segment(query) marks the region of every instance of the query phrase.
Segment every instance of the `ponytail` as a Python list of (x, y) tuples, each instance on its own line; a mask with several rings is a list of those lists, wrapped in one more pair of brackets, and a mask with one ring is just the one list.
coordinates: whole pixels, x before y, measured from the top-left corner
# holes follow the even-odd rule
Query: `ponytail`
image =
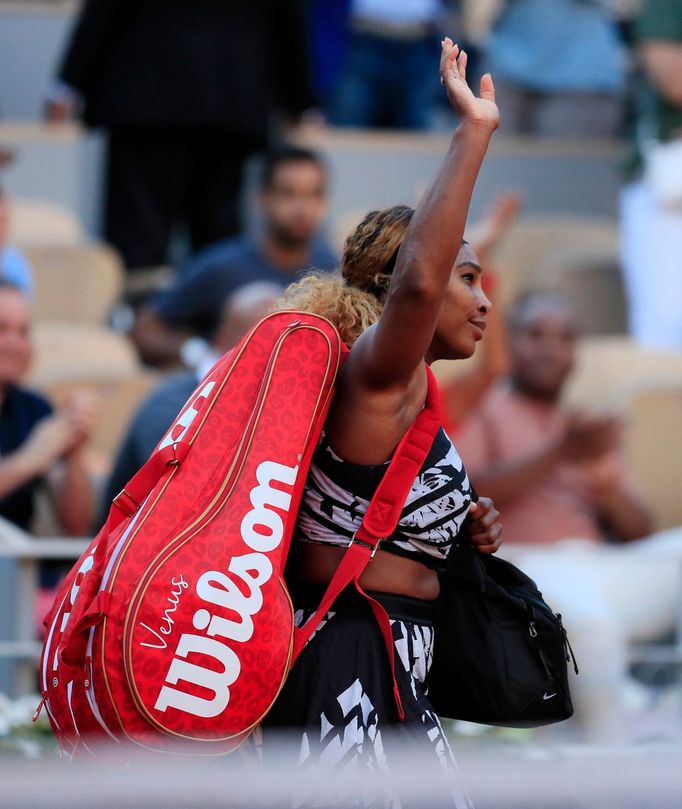
[(335, 325), (345, 343), (350, 347), (364, 330), (379, 320), (400, 247), (414, 212), (412, 208), (403, 205), (368, 213), (345, 243), (340, 273), (328, 274), (313, 272), (288, 287), (275, 309), (294, 309), (310, 312), (325, 317)]
[(292, 309), (314, 313), (328, 319), (338, 330), (344, 343), (350, 347), (363, 331), (378, 320), (384, 305), (372, 294), (346, 284), (340, 274), (311, 273), (289, 286), (282, 297), (275, 306), (275, 310)]

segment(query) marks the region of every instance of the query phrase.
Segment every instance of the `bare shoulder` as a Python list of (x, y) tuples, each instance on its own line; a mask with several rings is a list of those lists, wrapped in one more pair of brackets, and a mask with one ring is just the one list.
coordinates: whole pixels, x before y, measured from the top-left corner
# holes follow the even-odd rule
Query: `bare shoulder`
[(325, 426), (325, 431), (331, 447), (340, 457), (349, 462), (365, 465), (380, 464), (389, 459), (404, 434), (423, 407), (427, 389), (426, 371), (422, 364), (411, 377), (403, 382), (385, 387), (376, 387), (366, 381), (365, 376), (358, 364), (359, 357), (352, 351), (340, 373), (332, 404)]

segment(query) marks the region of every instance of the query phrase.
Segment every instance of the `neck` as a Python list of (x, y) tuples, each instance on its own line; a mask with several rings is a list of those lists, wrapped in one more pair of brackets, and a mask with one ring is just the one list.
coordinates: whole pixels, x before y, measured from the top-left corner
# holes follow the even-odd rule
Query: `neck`
[(308, 259), (310, 246), (309, 242), (304, 242), (295, 244), (284, 242), (271, 234), (265, 236), (263, 244), (263, 248), (267, 257), (277, 268), (286, 269), (297, 269), (306, 263)]

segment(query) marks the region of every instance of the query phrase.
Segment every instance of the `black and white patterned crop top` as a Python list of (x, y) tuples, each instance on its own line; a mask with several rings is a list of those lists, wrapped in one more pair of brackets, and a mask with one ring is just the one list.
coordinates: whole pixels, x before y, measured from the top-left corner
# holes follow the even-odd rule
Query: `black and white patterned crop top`
[[(472, 490), (461, 459), (445, 431), (441, 428), (417, 477), (413, 483), (394, 533), (380, 544), (383, 550), (413, 559), (436, 569), (441, 567), (465, 518), (472, 499)], [(312, 460), (301, 503), (295, 535), (295, 540), (346, 547), (360, 524), (369, 503), (389, 464), (365, 466), (342, 461), (330, 448), (323, 434)]]

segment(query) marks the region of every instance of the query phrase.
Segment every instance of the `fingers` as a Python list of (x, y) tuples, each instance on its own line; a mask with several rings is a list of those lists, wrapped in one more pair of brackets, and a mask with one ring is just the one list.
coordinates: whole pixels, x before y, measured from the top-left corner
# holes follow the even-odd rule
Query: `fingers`
[(506, 191), (499, 194), (495, 200), (492, 214), (501, 227), (506, 227), (515, 219), (523, 207), (524, 197), (522, 193), (517, 191)]
[(458, 44), (452, 42), (451, 38), (447, 37), (442, 42), (442, 50), (440, 64), (441, 79), (449, 77), (451, 75), (455, 76), (455, 68), (460, 79), (466, 81), (466, 68), (468, 60), (468, 54), (459, 48)]
[(501, 524), (497, 523), (488, 531), (471, 535), (470, 540), (478, 552), (485, 553), (493, 553), (498, 550), (502, 543), (502, 528)]
[(480, 84), (480, 98), (490, 101), (495, 102), (495, 90), (492, 77), (490, 73), (486, 73), (481, 77)]
[(441, 83), (445, 84), (446, 80), (454, 75), (453, 65), (460, 53), (458, 45), (452, 42), (449, 37), (445, 37), (441, 43), (442, 47), (440, 66), (440, 71)]
[(495, 509), (492, 499), (485, 497), (481, 497), (477, 503), (470, 505), (467, 517), (467, 528), (471, 536), (489, 531), (495, 524), (499, 517), (499, 512)]
[(469, 537), (474, 544), (480, 544), (485, 541), (491, 540), (497, 538), (501, 532), (502, 528), (501, 523), (496, 520), (493, 523), (487, 526), (478, 526), (469, 528)]
[(80, 389), (73, 392), (69, 397), (62, 409), (61, 413), (68, 421), (70, 426), (75, 432), (75, 436), (79, 440), (90, 435), (94, 429), (97, 413), (97, 398), (90, 389)]
[(501, 539), (494, 544), (482, 546), (477, 547), (477, 551), (480, 553), (493, 554), (497, 552), (501, 546), (502, 541)]
[(496, 524), (500, 514), (493, 508), (491, 511), (474, 519), (471, 519), (467, 524), (470, 535), (476, 534), (489, 531)]
[(74, 429), (64, 415), (57, 413), (41, 421), (34, 429), (29, 438), (32, 446), (46, 462), (50, 463), (66, 450), (74, 435)]
[(466, 68), (468, 60), (468, 54), (463, 49), (458, 57), (456, 62), (460, 80), (466, 82)]
[(483, 517), (489, 512), (494, 509), (494, 504), (491, 498), (481, 496), (477, 501), (470, 504), (468, 511), (468, 518), (470, 523)]
[(88, 437), (92, 434), (94, 427), (94, 418), (84, 414), (83, 415), (71, 417), (70, 421), (70, 425), (78, 437), (85, 436), (83, 437)]
[(459, 48), (457, 44), (453, 43), (449, 37), (445, 37), (441, 43), (442, 49), (440, 63), (441, 73), (449, 66), (451, 66), (453, 61), (456, 59), (459, 52)]
[(480, 553), (495, 553), (502, 543), (502, 525), (498, 522), (499, 514), (491, 498), (481, 496), (478, 501), (470, 505), (467, 517), (467, 527), (470, 541)]

